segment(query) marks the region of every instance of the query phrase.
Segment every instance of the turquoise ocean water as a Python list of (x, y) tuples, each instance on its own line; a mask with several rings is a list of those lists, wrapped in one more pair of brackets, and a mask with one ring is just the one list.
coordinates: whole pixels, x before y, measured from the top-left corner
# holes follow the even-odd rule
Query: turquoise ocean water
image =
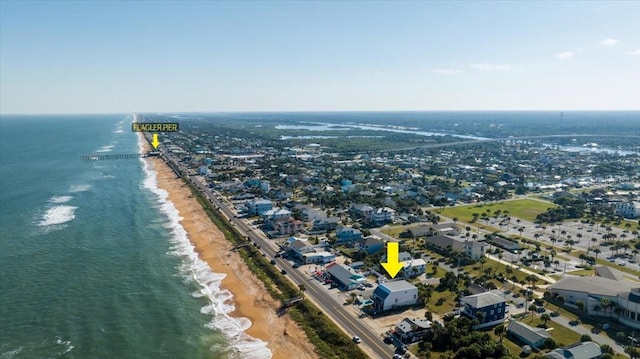
[(131, 115), (85, 116), (2, 116), (0, 122), (0, 358), (269, 358), (270, 354), (263, 342), (248, 337), (243, 331), (249, 324), (247, 320), (227, 316), (234, 309), (230, 293), (218, 287), (223, 275), (213, 273), (197, 258), (180, 225), (177, 211), (163, 198), (167, 195), (155, 186), (155, 175), (142, 160), (82, 161), (80, 155), (95, 153), (135, 153), (140, 151), (138, 137), (130, 131)]

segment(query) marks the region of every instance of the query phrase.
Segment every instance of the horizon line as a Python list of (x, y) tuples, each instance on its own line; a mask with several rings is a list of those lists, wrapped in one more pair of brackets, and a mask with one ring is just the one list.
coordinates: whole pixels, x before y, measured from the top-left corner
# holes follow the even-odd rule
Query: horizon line
[(427, 110), (240, 110), (218, 111), (133, 111), (111, 112), (35, 112), (13, 113), (0, 113), (0, 116), (16, 116), (45, 115), (107, 115), (130, 114), (162, 114), (166, 113), (175, 114), (185, 113), (194, 114), (228, 114), (257, 113), (418, 113), (441, 112), (557, 112), (561, 113), (568, 112), (640, 112), (640, 108), (636, 109), (542, 109), (465, 109), (453, 110), (449, 109)]

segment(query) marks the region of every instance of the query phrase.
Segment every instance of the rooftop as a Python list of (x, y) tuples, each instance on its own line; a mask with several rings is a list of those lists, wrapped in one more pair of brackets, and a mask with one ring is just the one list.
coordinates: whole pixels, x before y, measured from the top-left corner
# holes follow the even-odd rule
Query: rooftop
[(490, 291), (489, 292), (485, 292), (477, 294), (464, 297), (461, 298), (461, 302), (465, 302), (475, 308), (483, 308), (492, 305), (503, 303), (505, 302), (505, 298)]

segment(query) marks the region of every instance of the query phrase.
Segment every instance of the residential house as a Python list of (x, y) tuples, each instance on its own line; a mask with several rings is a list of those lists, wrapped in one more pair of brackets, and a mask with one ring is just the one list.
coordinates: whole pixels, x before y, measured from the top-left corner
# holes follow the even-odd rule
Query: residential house
[(395, 210), (392, 209), (387, 207), (383, 207), (379, 208), (371, 214), (371, 221), (377, 224), (389, 223), (389, 222), (393, 221), (395, 214)]
[(273, 202), (265, 199), (254, 199), (245, 203), (249, 214), (250, 215), (264, 215), (265, 213), (273, 208)]
[(368, 236), (368, 237), (360, 239), (356, 241), (356, 245), (355, 247), (359, 250), (364, 250), (369, 255), (376, 253), (384, 248), (384, 242), (380, 238), (373, 236)]
[(340, 219), (337, 217), (332, 217), (328, 218), (317, 218), (313, 220), (311, 226), (312, 226), (311, 230), (315, 232), (316, 231), (328, 231), (332, 230), (336, 228), (338, 224)]
[(419, 319), (418, 318), (412, 319), (405, 317), (401, 322), (397, 324), (394, 333), (400, 340), (403, 344), (409, 344), (420, 341), (431, 329), (433, 325), (431, 321)]
[(416, 259), (412, 259), (405, 261), (400, 261), (403, 266), (400, 273), (404, 278), (411, 277), (415, 277), (425, 273), (427, 265), (426, 261), (421, 258)]
[(373, 302), (373, 311), (378, 313), (394, 309), (413, 305), (418, 302), (418, 290), (416, 286), (404, 280), (397, 280), (399, 281), (386, 282), (378, 285), (372, 294), (371, 299)]
[(490, 291), (463, 297), (460, 300), (462, 306), (462, 313), (468, 317), (476, 320), (480, 323), (474, 327), (477, 329), (495, 325), (504, 322), (507, 315), (506, 301), (504, 297), (492, 291)]
[(263, 213), (262, 216), (267, 227), (268, 228), (275, 229), (275, 222), (282, 219), (288, 219), (291, 215), (291, 211), (285, 208), (275, 207)]
[(289, 218), (284, 218), (276, 220), (272, 222), (272, 226), (277, 233), (281, 235), (292, 235), (301, 232), (303, 229), (303, 225), (302, 221), (294, 219), (293, 217), (287, 217)]
[[(307, 253), (315, 252), (315, 248), (312, 244), (305, 240), (295, 239), (295, 240), (291, 242), (289, 246), (289, 250), (293, 252), (294, 255), (298, 258), (302, 260), (304, 258), (304, 254)], [(294, 238), (296, 237), (292, 237), (290, 238)]]
[(373, 207), (367, 204), (356, 204), (351, 207), (350, 211), (351, 213), (354, 217), (363, 219), (366, 221), (370, 221), (375, 210)]
[(336, 244), (339, 244), (351, 242), (358, 240), (362, 238), (362, 233), (360, 230), (350, 227), (343, 226), (339, 225), (336, 229), (336, 234), (337, 240)]
[(528, 325), (524, 323), (514, 320), (510, 320), (507, 329), (507, 335), (516, 339), (525, 344), (535, 348), (541, 348), (544, 344), (545, 340), (551, 337), (545, 328), (535, 328)]
[(557, 359), (597, 359), (602, 358), (603, 354), (601, 348), (597, 343), (590, 341), (578, 343), (566, 347), (554, 349), (548, 353), (544, 354), (544, 358)]

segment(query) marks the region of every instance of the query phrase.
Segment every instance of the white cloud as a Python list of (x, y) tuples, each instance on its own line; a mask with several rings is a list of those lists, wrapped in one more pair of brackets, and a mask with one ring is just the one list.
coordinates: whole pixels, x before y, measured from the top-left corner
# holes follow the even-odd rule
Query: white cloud
[(430, 71), (433, 72), (433, 73), (441, 75), (453, 75), (458, 74), (463, 72), (463, 71), (459, 69), (441, 68), (439, 69), (434, 69)]
[(556, 58), (563, 59), (563, 60), (572, 58), (574, 56), (574, 52), (570, 51), (564, 51), (566, 52), (557, 53), (555, 56)]
[(599, 42), (600, 45), (607, 46), (615, 46), (619, 41), (618, 39), (608, 38), (605, 39)]
[(640, 48), (638, 49), (637, 49), (633, 51), (626, 52), (627, 55), (638, 56), (640, 56)]
[(508, 71), (512, 69), (512, 65), (498, 64), (474, 64), (470, 66), (474, 69), (482, 71)]

